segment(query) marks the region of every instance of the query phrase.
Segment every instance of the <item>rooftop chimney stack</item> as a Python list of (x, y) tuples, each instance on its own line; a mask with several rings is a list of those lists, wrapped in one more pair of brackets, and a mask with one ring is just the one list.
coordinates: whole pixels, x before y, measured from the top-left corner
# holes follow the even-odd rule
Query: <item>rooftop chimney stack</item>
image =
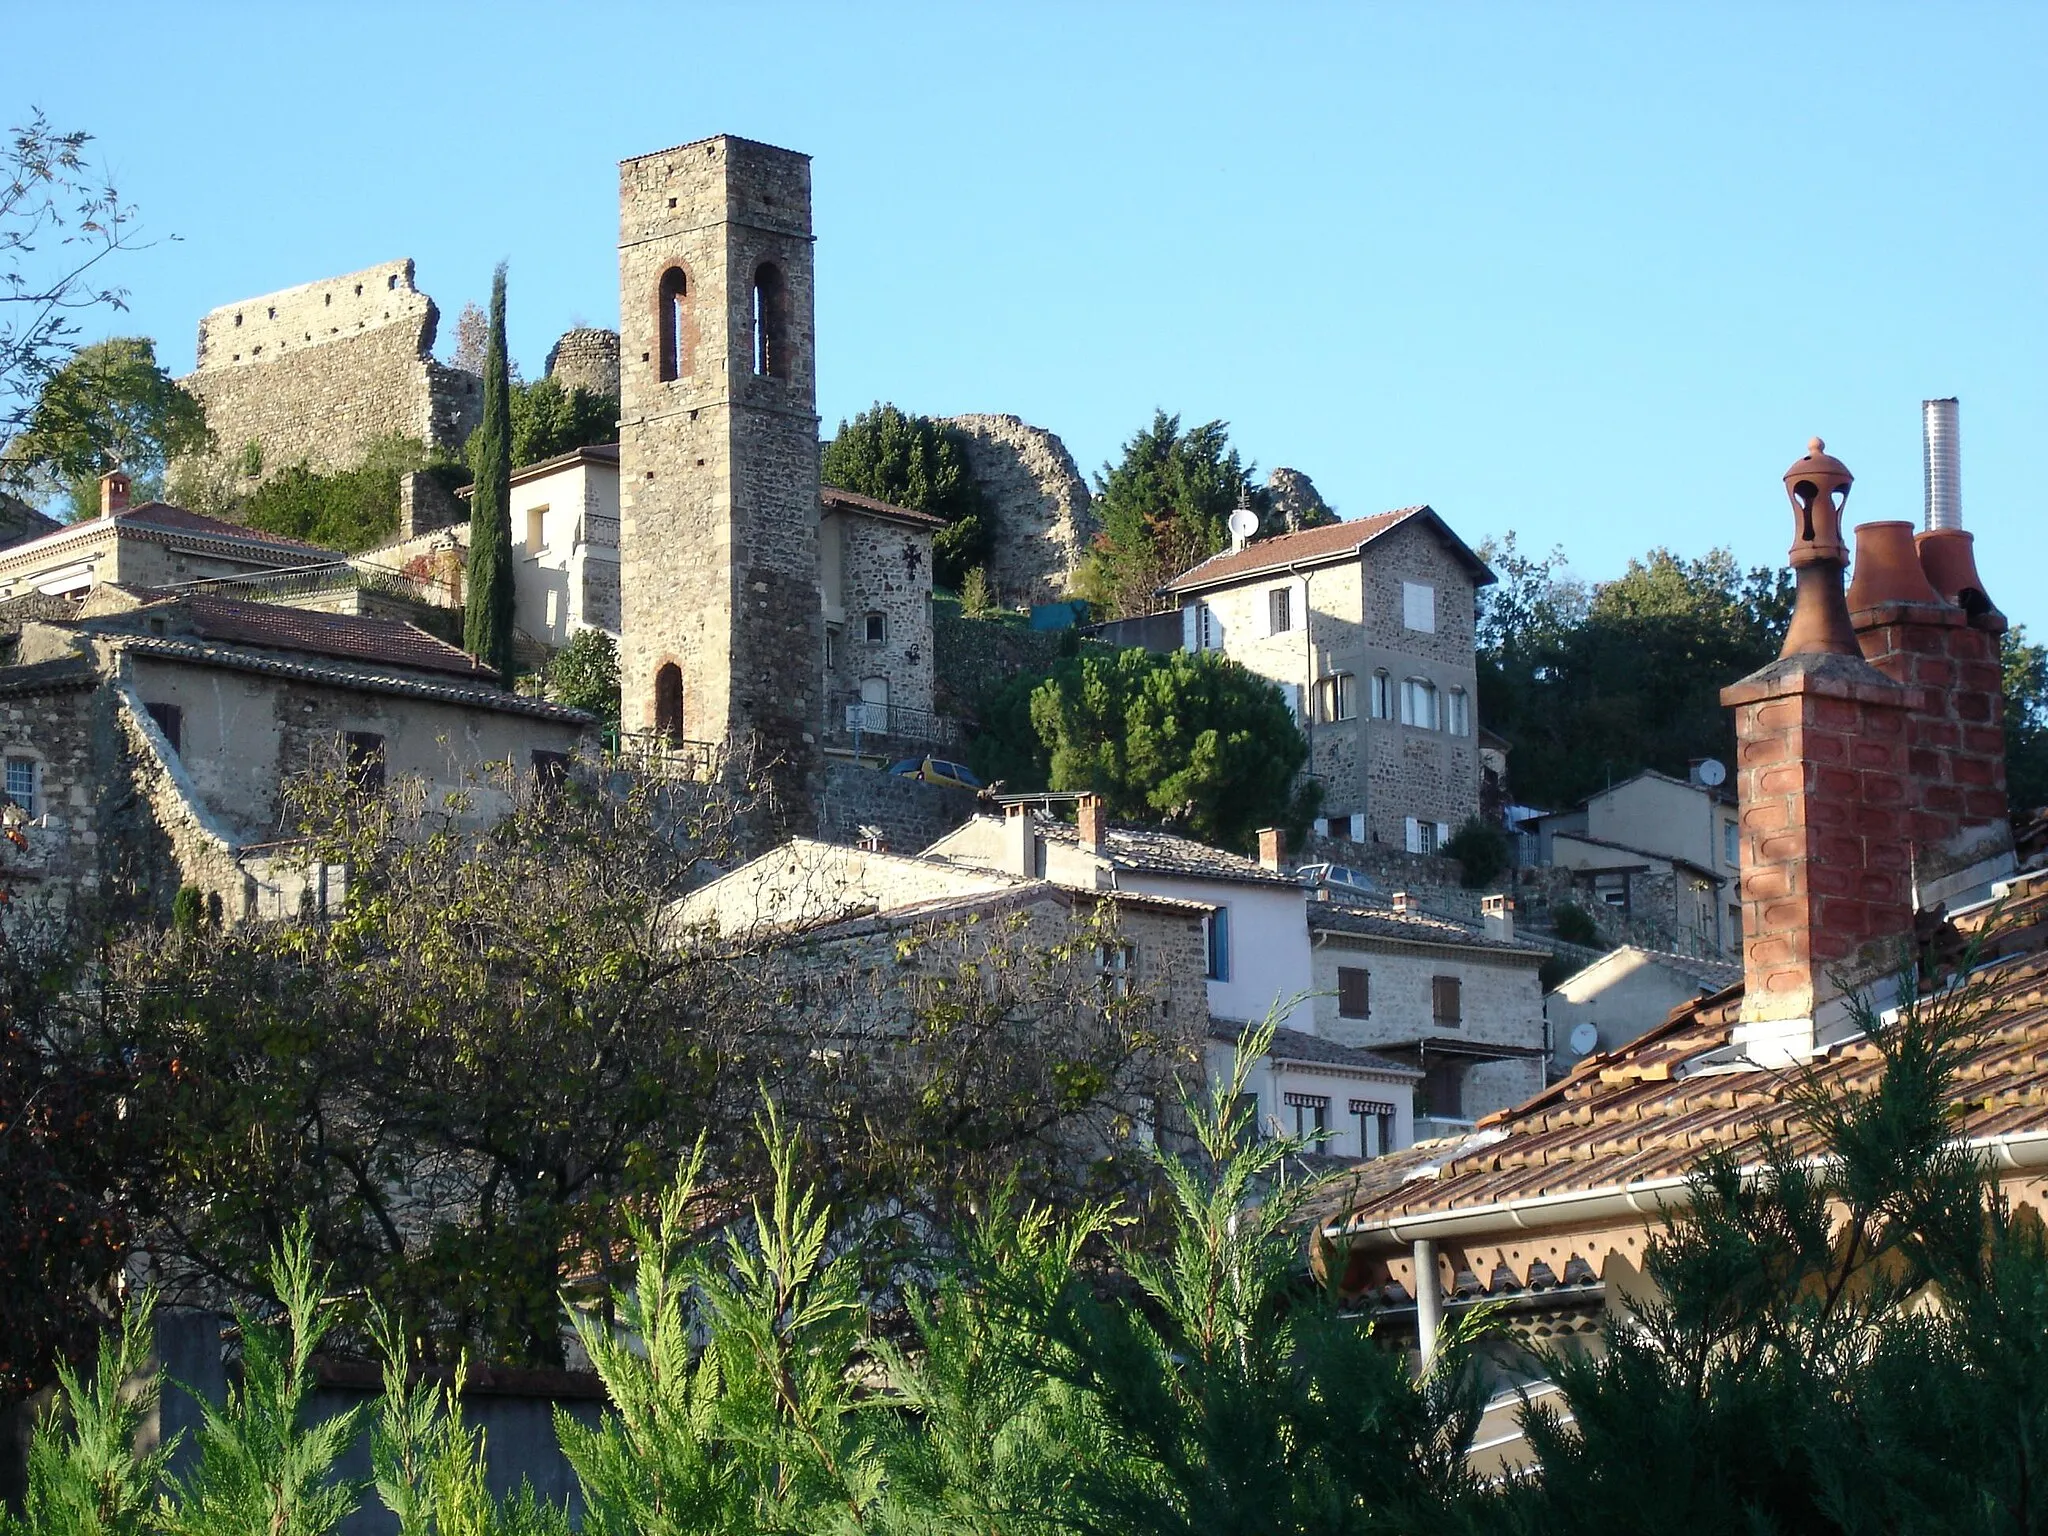
[(1006, 806), (1001, 841), (1001, 867), (1005, 873), (1025, 879), (1037, 879), (1037, 831), (1032, 807), (1022, 803), (1013, 803)]
[(1504, 942), (1512, 942), (1514, 938), (1514, 915), (1515, 905), (1512, 899), (1504, 894), (1492, 894), (1481, 898), (1482, 921), (1485, 933), (1490, 938)]
[(1923, 401), (1924, 491), (1924, 531), (1962, 529), (1960, 488), (1959, 403), (1955, 397)]
[(131, 479), (123, 470), (115, 469), (100, 477), (101, 515), (108, 516), (128, 509), (131, 490)]
[(1106, 816), (1102, 799), (1093, 793), (1083, 793), (1077, 801), (1077, 826), (1079, 843), (1086, 852), (1099, 855), (1104, 852), (1106, 837)]
[(1281, 828), (1268, 827), (1259, 829), (1257, 835), (1259, 864), (1268, 871), (1284, 872), (1286, 853), (1286, 836)]

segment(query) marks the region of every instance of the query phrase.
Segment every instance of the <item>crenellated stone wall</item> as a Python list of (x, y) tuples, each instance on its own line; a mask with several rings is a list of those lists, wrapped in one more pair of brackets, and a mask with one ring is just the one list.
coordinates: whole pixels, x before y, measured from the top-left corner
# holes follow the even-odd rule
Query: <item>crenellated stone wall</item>
[(995, 540), (988, 571), (992, 586), (1003, 601), (1016, 604), (1053, 603), (1067, 595), (1095, 529), (1090, 492), (1071, 455), (1057, 436), (1011, 415), (967, 414), (945, 419), (943, 423), (961, 434), (970, 470), (981, 494)]
[(413, 261), (405, 259), (220, 306), (200, 321), (195, 371), (180, 382), (203, 401), (215, 439), (214, 451), (189, 466), (245, 490), (296, 462), (327, 471), (354, 467), (372, 442), (395, 435), (454, 451), (480, 419), (481, 381), (473, 374), (444, 366), (431, 356), (439, 317), (434, 302), (414, 285)]

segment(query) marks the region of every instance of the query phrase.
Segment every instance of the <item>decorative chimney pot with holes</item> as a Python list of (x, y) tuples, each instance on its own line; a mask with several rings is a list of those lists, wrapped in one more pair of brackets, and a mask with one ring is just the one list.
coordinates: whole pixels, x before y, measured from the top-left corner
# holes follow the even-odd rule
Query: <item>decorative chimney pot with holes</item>
[(1807, 454), (1786, 471), (1784, 479), (1795, 517), (1795, 538), (1788, 556), (1798, 584), (1795, 611), (1781, 655), (1814, 654), (1860, 655), (1841, 582), (1850, 553), (1842, 538), (1842, 517), (1854, 477), (1841, 461), (1826, 453), (1823, 439), (1811, 438)]

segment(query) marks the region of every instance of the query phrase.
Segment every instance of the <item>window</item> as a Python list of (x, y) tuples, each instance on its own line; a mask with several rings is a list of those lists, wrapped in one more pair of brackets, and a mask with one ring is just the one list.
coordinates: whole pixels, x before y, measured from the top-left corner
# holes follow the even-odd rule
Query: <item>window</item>
[(544, 505), (528, 509), (526, 516), (525, 550), (530, 555), (539, 554), (545, 547), (545, 518), (548, 508)]
[(1723, 862), (1730, 866), (1740, 866), (1740, 836), (1738, 823), (1732, 819), (1723, 822)]
[(358, 791), (368, 793), (380, 792), (386, 784), (385, 738), (376, 732), (347, 732), (345, 738), (348, 776), (351, 786)]
[(145, 708), (166, 739), (173, 752), (182, 751), (182, 708), (176, 705), (165, 703), (146, 703)]
[(1207, 954), (1206, 977), (1211, 980), (1224, 981), (1230, 980), (1230, 935), (1228, 906), (1217, 908), (1204, 922)]
[(657, 302), (657, 318), (659, 355), (658, 376), (661, 381), (670, 383), (688, 374), (689, 291), (687, 275), (681, 268), (672, 267), (665, 271), (660, 280)]
[(1406, 851), (1413, 854), (1434, 854), (1443, 841), (1448, 841), (1448, 829), (1442, 824), (1409, 817), (1405, 819)]
[(1370, 716), (1375, 719), (1390, 719), (1393, 713), (1393, 687), (1390, 673), (1380, 669), (1371, 676)]
[(1438, 711), (1438, 694), (1434, 685), (1425, 679), (1411, 678), (1403, 681), (1401, 717), (1404, 724), (1424, 729), (1437, 729), (1439, 724)]
[(1370, 1016), (1370, 979), (1368, 970), (1362, 967), (1339, 967), (1337, 973), (1338, 1015), (1347, 1019), (1364, 1019)]
[(1396, 1111), (1393, 1103), (1354, 1099), (1349, 1102), (1350, 1112), (1359, 1120), (1359, 1155), (1363, 1158), (1378, 1157), (1392, 1150)]
[(1309, 1094), (1289, 1092), (1284, 1095), (1285, 1104), (1292, 1110), (1293, 1135), (1309, 1139), (1318, 1146), (1327, 1138), (1329, 1097)]
[(887, 616), (880, 612), (869, 612), (865, 618), (865, 633), (867, 644), (884, 644), (887, 638)]
[(1439, 1061), (1430, 1065), (1420, 1086), (1423, 1103), (1432, 1118), (1463, 1118), (1462, 1094), (1463, 1066), (1455, 1061)]
[(541, 785), (550, 787), (562, 784), (567, 780), (570, 759), (566, 752), (536, 749), (531, 752), (531, 766), (537, 780)]
[(859, 702), (849, 706), (847, 729), (874, 735), (886, 735), (889, 728), (889, 685), (886, 677), (873, 676), (862, 679), (859, 685)]
[(1270, 590), (1269, 601), (1270, 634), (1279, 634), (1288, 632), (1292, 629), (1291, 590), (1285, 586)]
[(824, 647), (824, 665), (828, 674), (834, 670), (837, 663), (841, 630), (841, 626), (829, 624), (825, 628)]
[(684, 738), (685, 715), (684, 710), (684, 688), (679, 666), (673, 662), (666, 662), (657, 670), (654, 680), (654, 728), (657, 735), (671, 742), (680, 743)]
[(39, 814), (38, 797), (38, 763), (32, 757), (10, 756), (5, 759), (5, 784), (7, 798), (32, 820)]
[(756, 269), (753, 291), (754, 374), (765, 377), (787, 377), (790, 370), (786, 291), (782, 273), (773, 263), (763, 263)]
[(1403, 627), (1419, 632), (1434, 633), (1436, 629), (1434, 588), (1426, 584), (1403, 581)]
[(1346, 721), (1356, 717), (1356, 681), (1354, 673), (1338, 673), (1321, 679), (1318, 684), (1318, 715), (1324, 722)]
[(1136, 975), (1136, 948), (1128, 944), (1101, 944), (1096, 949), (1096, 964), (1099, 984), (1105, 998), (1126, 998), (1131, 995)]
[(1433, 1021), (1439, 1026), (1457, 1027), (1462, 1024), (1461, 978), (1441, 975), (1432, 978)]
[(1455, 688), (1447, 692), (1444, 728), (1449, 734), (1462, 737), (1470, 734), (1469, 697), (1464, 690)]
[(1195, 635), (1195, 649), (1200, 651), (1224, 650), (1224, 626), (1207, 603), (1196, 604)]

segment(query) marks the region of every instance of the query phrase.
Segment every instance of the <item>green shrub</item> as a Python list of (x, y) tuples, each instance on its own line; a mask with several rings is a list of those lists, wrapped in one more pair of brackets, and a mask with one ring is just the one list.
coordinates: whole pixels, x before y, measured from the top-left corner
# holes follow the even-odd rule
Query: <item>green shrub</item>
[(1482, 888), (1491, 885), (1508, 870), (1511, 860), (1511, 846), (1505, 832), (1475, 816), (1467, 820), (1445, 844), (1444, 851), (1459, 861), (1462, 868), (1461, 884), (1468, 888)]
[(426, 468), (431, 458), (421, 441), (394, 435), (372, 442), (355, 468), (329, 472), (314, 471), (303, 463), (288, 467), (248, 495), (240, 507), (240, 521), (253, 528), (351, 554), (387, 541), (397, 532), (401, 478), (405, 473)]
[(617, 646), (608, 633), (595, 628), (578, 631), (548, 665), (545, 676), (546, 694), (556, 702), (591, 713), (609, 728), (617, 728), (621, 712), (621, 685)]
[(1564, 902), (1556, 908), (1553, 915), (1553, 928), (1558, 937), (1568, 942), (1590, 947), (1598, 947), (1601, 941), (1597, 927), (1591, 914), (1583, 908), (1571, 902)]

